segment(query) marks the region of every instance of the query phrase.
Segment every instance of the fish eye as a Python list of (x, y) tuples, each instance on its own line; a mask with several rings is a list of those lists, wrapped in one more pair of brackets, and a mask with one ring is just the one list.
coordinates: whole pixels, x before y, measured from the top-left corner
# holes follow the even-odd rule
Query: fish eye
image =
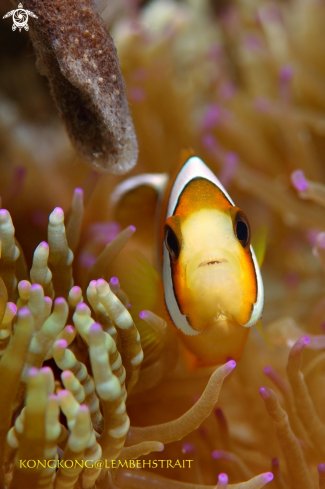
[(234, 228), (235, 234), (238, 240), (245, 249), (250, 243), (250, 240), (251, 236), (249, 223), (247, 218), (245, 214), (243, 212), (239, 212), (236, 217)]
[(168, 250), (173, 259), (177, 259), (179, 255), (180, 251), (180, 246), (177, 238), (176, 235), (172, 229), (168, 226), (166, 226), (165, 229), (165, 243)]

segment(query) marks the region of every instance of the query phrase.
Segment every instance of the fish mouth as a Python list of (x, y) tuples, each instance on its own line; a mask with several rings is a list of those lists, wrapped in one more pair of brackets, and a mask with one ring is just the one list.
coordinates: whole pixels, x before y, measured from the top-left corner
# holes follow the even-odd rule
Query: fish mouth
[(209, 258), (199, 263), (198, 268), (200, 267), (213, 265), (223, 263), (228, 263), (228, 260), (224, 258)]
[(187, 281), (191, 281), (192, 277), (195, 281), (197, 276), (201, 276), (206, 273), (210, 274), (213, 273), (222, 274), (226, 269), (236, 271), (236, 273), (241, 274), (241, 264), (239, 258), (233, 253), (227, 250), (219, 248), (211, 249), (203, 250), (195, 255), (191, 259), (186, 265), (186, 277)]

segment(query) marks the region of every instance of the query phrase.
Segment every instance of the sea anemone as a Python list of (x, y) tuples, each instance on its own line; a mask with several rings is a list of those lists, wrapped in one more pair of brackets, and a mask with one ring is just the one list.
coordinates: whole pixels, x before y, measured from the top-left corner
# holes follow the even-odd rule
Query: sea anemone
[[(181, 439), (198, 428), (210, 414), (218, 398), (223, 381), (237, 364), (232, 360), (215, 370), (199, 400), (184, 414), (176, 420), (157, 425), (138, 428), (131, 428), (125, 404), (132, 389), (138, 382), (143, 395), (152, 382), (146, 383), (147, 368), (142, 371), (144, 382), (139, 376), (143, 355), (139, 333), (128, 310), (118, 297), (124, 297), (114, 280), (115, 295), (104, 278), (90, 281), (86, 293), (92, 311), (83, 300), (81, 287), (73, 286), (72, 268), (73, 254), (69, 247), (62, 209), (56, 207), (50, 216), (48, 228), (48, 242), (43, 242), (36, 248), (30, 273), (31, 283), (24, 276), (26, 265), (23, 255), (15, 243), (14, 230), (10, 215), (6, 209), (0, 210), (1, 256), (1, 359), (0, 366), (1, 388), (1, 447), (2, 485), (8, 487), (77, 487), (115, 487), (108, 473), (126, 460), (135, 459), (154, 451), (161, 451), (165, 445)], [(171, 346), (164, 338), (164, 324), (152, 312), (141, 315), (161, 336), (165, 348), (162, 353), (158, 370), (165, 369)], [(103, 253), (108, 263), (114, 247), (124, 245), (122, 237), (133, 235), (133, 228), (118, 235), (92, 266), (92, 274), (103, 261)], [(118, 487), (138, 487), (139, 479), (123, 469), (119, 474)], [(237, 487), (262, 487), (269, 477), (267, 473)], [(78, 213), (71, 213), (67, 228), (77, 233), (82, 205)], [(60, 424), (60, 410), (65, 416), (66, 423)], [(76, 194), (80, 200), (82, 193), (78, 188)], [(55, 381), (59, 368), (62, 372)], [(90, 466), (82, 465), (88, 459)], [(66, 324), (72, 320), (74, 326)], [(19, 273), (23, 279), (18, 282)]]
[[(47, 76), (57, 109), (74, 147), (68, 141), (49, 98), (47, 87), (34, 69), (34, 58), (19, 55), (26, 33), (11, 32), (10, 21), (2, 45), (11, 47), (8, 55), (1, 53), (4, 68), (0, 76), (1, 188), (3, 207), (0, 211), (1, 258), (0, 263), (0, 434), (0, 488), (97, 488), (256, 489), (266, 485), (272, 489), (325, 487), (324, 404), (324, 336), (323, 274), (325, 269), (324, 212), (325, 193), (323, 156), (324, 138), (324, 4), (316, 0), (203, 2), (184, 1), (118, 2), (96, 1), (38, 2), (26, 0), (23, 5), (40, 17), (29, 22), (40, 71)], [(138, 163), (132, 173), (171, 171), (181, 149), (189, 145), (213, 169), (252, 223), (253, 234), (261, 236), (261, 224), (267, 227), (267, 251), (262, 271), (266, 294), (262, 334), (254, 326), (238, 366), (231, 360), (218, 367), (190, 368), (187, 353), (166, 321), (166, 311), (156, 308), (149, 289), (143, 286), (143, 262), (154, 253), (153, 233), (148, 230), (156, 218), (150, 206), (138, 209), (116, 222), (109, 196), (121, 177), (114, 176), (132, 168), (137, 158), (137, 144), (125, 94), (130, 104), (139, 150)], [(118, 63), (115, 48), (99, 13), (109, 26), (119, 57)], [(154, 280), (160, 280), (157, 271), (151, 271)], [(93, 466), (85, 467), (85, 460), (93, 460)], [(131, 289), (126, 276), (134, 277)], [(3, 15), (11, 7), (0, 6)], [(19, 82), (25, 78), (25, 91)]]

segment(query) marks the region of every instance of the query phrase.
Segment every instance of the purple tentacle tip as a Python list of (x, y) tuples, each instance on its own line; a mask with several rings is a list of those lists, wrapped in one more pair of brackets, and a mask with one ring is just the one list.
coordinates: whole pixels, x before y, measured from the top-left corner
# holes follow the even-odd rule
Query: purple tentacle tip
[(35, 367), (31, 367), (28, 371), (28, 377), (34, 377), (38, 375), (38, 369)]
[(263, 373), (267, 375), (271, 373), (273, 369), (272, 368), (271, 366), (267, 366), (263, 369)]
[(318, 471), (322, 473), (325, 473), (325, 463), (320, 463), (318, 466)]
[(22, 307), (18, 312), (18, 317), (22, 318), (30, 315), (31, 314), (29, 309), (26, 307)]
[(264, 474), (263, 475), (265, 482), (269, 482), (273, 480), (274, 477), (273, 474), (274, 473), (268, 472)]
[(63, 349), (67, 348), (68, 344), (66, 340), (64, 339), (60, 339), (58, 340), (57, 340), (56, 344), (59, 348)]
[(105, 280), (101, 278), (99, 278), (96, 283), (96, 285), (100, 287), (104, 287), (106, 284)]
[(229, 165), (233, 167), (235, 170), (236, 165), (238, 164), (239, 158), (238, 154), (234, 152), (228, 152), (225, 157), (225, 162)]
[(272, 458), (272, 466), (274, 467), (278, 467), (279, 465), (279, 461), (277, 457), (273, 457), (275, 458)]
[(236, 362), (235, 360), (231, 360), (227, 362), (227, 365), (232, 369), (234, 369), (236, 366)]
[(85, 303), (83, 302), (79, 302), (76, 307), (76, 311), (79, 313), (87, 312), (86, 311), (86, 307), (87, 307)]
[(143, 102), (146, 98), (146, 94), (145, 90), (141, 87), (137, 86), (133, 87), (132, 86), (129, 90), (129, 96), (133, 103), (134, 102)]
[(269, 397), (269, 393), (267, 388), (263, 386), (263, 387), (260, 388), (259, 391), (260, 394), (263, 399), (267, 399)]
[(134, 233), (136, 231), (136, 227), (134, 225), (130, 225), (129, 227)]
[(221, 450), (214, 450), (212, 453), (212, 458), (216, 459), (217, 460), (233, 460), (233, 456), (231, 453)]
[(307, 346), (310, 342), (310, 338), (307, 336), (305, 336), (301, 338), (301, 341), (304, 346)]
[(280, 79), (280, 80), (284, 82), (286, 81), (290, 81), (292, 78), (294, 74), (294, 70), (292, 66), (288, 65), (283, 65), (285, 66), (282, 66), (279, 73)]
[(295, 171), (291, 173), (291, 180), (292, 184), (296, 190), (301, 191), (305, 191), (307, 188), (308, 187), (308, 183), (302, 170), (295, 170)]
[(217, 141), (214, 135), (207, 133), (202, 136), (202, 144), (205, 148), (207, 150), (212, 150), (216, 148), (217, 146)]
[(227, 474), (223, 473), (220, 473), (218, 477), (218, 482), (222, 484), (228, 484), (228, 478)]
[(110, 283), (113, 285), (118, 285), (119, 283), (119, 281), (117, 277), (113, 277), (110, 279)]
[(5, 209), (0, 209), (0, 221), (2, 222), (6, 221), (9, 215), (9, 212)]
[(31, 285), (30, 290), (30, 291), (34, 291), (36, 290), (38, 291), (43, 290), (41, 285), (40, 285), (36, 283), (35, 283)]
[(61, 207), (57, 207), (53, 210), (53, 214), (54, 212), (57, 216), (58, 215), (62, 216), (64, 213), (63, 209)]
[(325, 249), (325, 233), (323, 232), (322, 232), (318, 234), (317, 239), (317, 246), (320, 248)]
[(88, 405), (85, 404), (81, 404), (79, 408), (79, 413), (80, 411), (83, 412), (87, 412), (88, 414), (89, 410), (89, 409)]
[(92, 324), (90, 328), (90, 333), (98, 333), (102, 331), (102, 328), (101, 324), (95, 322), (95, 323)]
[(52, 369), (48, 366), (44, 366), (39, 369), (43, 372), (45, 372), (52, 373)]
[(220, 119), (220, 108), (219, 106), (215, 104), (211, 104), (207, 109), (202, 122), (203, 129), (207, 130), (216, 126)]
[(191, 453), (196, 453), (196, 449), (194, 444), (190, 442), (185, 442), (182, 446), (182, 452), (186, 454)]
[(27, 172), (27, 168), (23, 166), (19, 166), (15, 168), (15, 176), (24, 176)]
[(147, 315), (146, 311), (142, 311), (139, 313), (139, 317), (144, 320), (145, 318), (146, 320)]

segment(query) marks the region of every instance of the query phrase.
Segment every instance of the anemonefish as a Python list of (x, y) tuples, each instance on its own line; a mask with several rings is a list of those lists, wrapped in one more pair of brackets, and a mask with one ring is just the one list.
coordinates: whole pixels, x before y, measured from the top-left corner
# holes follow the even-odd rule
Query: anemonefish
[[(146, 191), (156, 195), (157, 210), (156, 219), (156, 236), (158, 256), (158, 268), (162, 277), (164, 300), (170, 320), (178, 330), (178, 334), (186, 348), (204, 365), (215, 365), (231, 358), (238, 360), (241, 356), (250, 327), (258, 321), (262, 313), (264, 297), (262, 278), (255, 254), (251, 244), (251, 234), (249, 222), (245, 213), (236, 206), (218, 179), (199, 157), (189, 154), (174, 177), (170, 179), (167, 174), (147, 174), (129, 178), (117, 187), (111, 198), (118, 210), (128, 201), (128, 208), (132, 207), (133, 217), (136, 212), (134, 195), (144, 196)], [(129, 198), (133, 193), (133, 200)]]

